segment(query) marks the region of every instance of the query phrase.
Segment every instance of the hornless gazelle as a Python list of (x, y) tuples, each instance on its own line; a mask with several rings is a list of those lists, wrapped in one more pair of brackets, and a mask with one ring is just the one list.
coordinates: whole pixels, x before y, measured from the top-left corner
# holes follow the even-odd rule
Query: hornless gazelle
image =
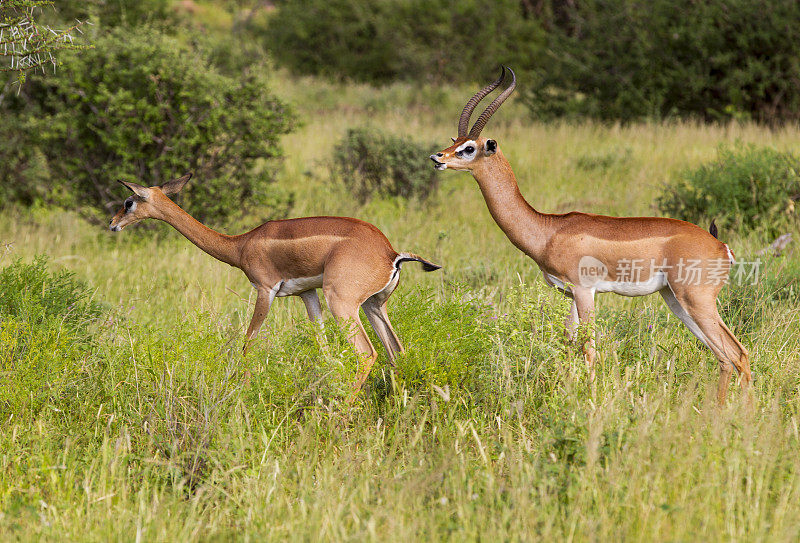
[[(451, 169), (471, 172), (477, 182), (493, 218), (514, 245), (534, 260), (542, 271), (546, 282), (562, 291), (574, 301), (565, 323), (568, 336), (575, 341), (578, 322), (589, 323), (594, 319), (594, 295), (599, 292), (613, 292), (627, 296), (641, 296), (659, 292), (672, 312), (711, 350), (719, 361), (720, 373), (717, 395), (719, 403), (724, 403), (733, 368), (739, 372), (742, 389), (746, 390), (752, 381), (748, 353), (721, 319), (716, 306), (716, 297), (726, 282), (734, 258), (727, 245), (716, 239), (716, 228), (712, 226), (710, 233), (693, 224), (675, 219), (648, 217), (613, 217), (577, 212), (562, 214), (543, 214), (532, 208), (521, 195), (514, 173), (495, 140), (480, 137), (480, 133), (491, 116), (514, 90), (517, 81), (511, 69), (511, 83), (483, 112), (469, 131), (469, 119), (477, 104), (503, 82), (506, 72), (504, 67), (500, 78), (477, 93), (468, 101), (461, 115), (453, 145), (431, 156), (437, 170)], [(590, 337), (583, 345), (584, 358), (592, 380), (595, 355), (594, 338)]]
[(231, 236), (216, 232), (193, 218), (167, 196), (178, 193), (192, 176), (188, 174), (159, 186), (146, 187), (133, 183), (119, 181), (133, 193), (110, 222), (110, 230), (116, 231), (147, 218), (162, 220), (172, 226), (199, 248), (213, 257), (242, 270), (257, 291), (255, 308), (247, 333), (244, 348), (245, 355), (250, 343), (257, 335), (275, 297), (299, 296), (304, 302), (309, 318), (313, 321), (321, 320), (321, 308), (316, 289), (321, 287), (328, 306), (335, 318), (350, 328), (348, 338), (358, 352), (366, 358), (358, 374), (355, 390), (361, 389), (377, 356), (376, 352), (360, 322), (358, 310), (362, 308), (391, 360), (404, 350), (388, 318), (386, 302), (397, 286), (402, 263), (408, 261), (419, 261), (425, 271), (435, 271), (441, 267), (412, 253), (397, 253), (383, 233), (374, 226), (361, 220), (345, 217), (311, 217), (270, 221), (244, 234)]

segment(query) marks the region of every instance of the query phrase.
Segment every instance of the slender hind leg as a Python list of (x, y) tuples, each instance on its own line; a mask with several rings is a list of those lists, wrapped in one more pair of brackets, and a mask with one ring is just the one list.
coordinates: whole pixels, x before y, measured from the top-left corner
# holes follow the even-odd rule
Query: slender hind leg
[[(349, 339), (358, 353), (365, 357), (359, 370), (351, 402), (364, 384), (377, 357), (375, 350), (364, 330), (359, 318), (359, 308), (375, 293), (391, 293), (397, 280), (397, 270), (389, 259), (382, 263), (365, 261), (362, 247), (354, 244), (349, 246), (341, 245), (325, 264), (325, 274), (323, 280), (323, 292), (331, 311), (339, 321), (346, 321), (346, 325), (349, 329)], [(385, 265), (383, 271), (380, 265)]]
[(746, 393), (752, 380), (748, 353), (723, 321), (716, 308), (716, 293), (691, 289), (681, 290), (676, 294), (668, 287), (659, 291), (670, 309), (690, 330), (702, 342), (714, 353), (720, 364), (720, 376), (718, 384), (717, 398), (720, 405), (724, 404), (732, 373), (734, 367), (739, 374), (742, 390)]
[(372, 327), (385, 349), (390, 362), (394, 362), (396, 353), (403, 353), (404, 350), (399, 340), (390, 323), (386, 310), (385, 301), (382, 305), (380, 301), (374, 294), (361, 305)]
[(348, 328), (348, 340), (359, 354), (365, 357), (362, 367), (359, 369), (351, 401), (355, 395), (362, 387), (377, 357), (377, 353), (366, 334), (360, 321), (358, 312), (359, 304), (343, 298), (336, 294), (335, 290), (326, 288), (324, 293), (329, 308), (336, 319)]
[(386, 301), (380, 306), (380, 308), (383, 322), (386, 326), (392, 338), (394, 339), (395, 351), (399, 353), (405, 353), (405, 350), (396, 333), (393, 328), (388, 316)]

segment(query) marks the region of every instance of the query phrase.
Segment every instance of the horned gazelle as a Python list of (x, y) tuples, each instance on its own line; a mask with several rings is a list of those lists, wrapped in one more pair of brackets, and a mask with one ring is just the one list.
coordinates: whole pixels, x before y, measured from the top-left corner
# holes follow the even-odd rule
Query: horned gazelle
[[(568, 335), (575, 341), (578, 322), (590, 323), (594, 315), (594, 295), (599, 292), (613, 292), (627, 296), (641, 296), (659, 292), (672, 312), (714, 353), (719, 362), (720, 372), (717, 395), (719, 403), (724, 403), (733, 368), (739, 372), (742, 389), (746, 390), (751, 381), (748, 353), (721, 319), (716, 306), (716, 297), (726, 282), (733, 259), (731, 251), (712, 234), (688, 222), (666, 218), (644, 217), (613, 217), (577, 212), (562, 214), (544, 214), (533, 209), (521, 195), (514, 173), (495, 140), (479, 137), (489, 119), (514, 90), (517, 81), (511, 69), (511, 83), (485, 110), (468, 131), (470, 117), (477, 104), (505, 80), (506, 71), (504, 67), (500, 78), (475, 94), (462, 111), (453, 145), (431, 156), (437, 170), (451, 169), (471, 172), (477, 182), (493, 218), (514, 245), (533, 259), (542, 271), (546, 282), (562, 291), (574, 301), (565, 323)], [(595, 354), (594, 338), (590, 337), (583, 345), (584, 358), (593, 379)]]
[(349, 328), (349, 342), (366, 358), (358, 373), (355, 392), (362, 387), (377, 356), (376, 352), (360, 322), (358, 310), (362, 308), (391, 360), (404, 350), (388, 318), (386, 303), (398, 284), (401, 265), (407, 261), (419, 261), (425, 271), (433, 271), (441, 267), (411, 253), (397, 253), (382, 232), (369, 223), (349, 217), (311, 217), (270, 221), (244, 234), (231, 236), (216, 232), (193, 218), (167, 196), (178, 193), (192, 176), (188, 174), (159, 186), (146, 187), (133, 183), (119, 181), (133, 193), (110, 222), (110, 230), (116, 231), (147, 218), (162, 220), (172, 226), (199, 248), (213, 257), (243, 271), (257, 292), (255, 308), (246, 336), (244, 353), (258, 332), (275, 297), (299, 296), (304, 302), (309, 318), (313, 321), (321, 320), (321, 308), (316, 289), (321, 287), (328, 306), (335, 317)]

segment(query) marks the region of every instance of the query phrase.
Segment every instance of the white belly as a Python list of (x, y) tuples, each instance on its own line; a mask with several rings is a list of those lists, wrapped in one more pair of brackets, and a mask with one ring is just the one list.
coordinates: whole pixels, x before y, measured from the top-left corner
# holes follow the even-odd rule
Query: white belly
[[(593, 289), (596, 293), (611, 292), (625, 296), (645, 296), (659, 291), (668, 285), (665, 272), (659, 271), (652, 275), (649, 280), (642, 282), (624, 282), (601, 280), (592, 283), (589, 288)], [(556, 276), (544, 273), (547, 282), (558, 289), (567, 292), (571, 292), (570, 286)]]
[(605, 281), (599, 281), (594, 287), (597, 292), (613, 292), (620, 295), (633, 297), (638, 296), (645, 296), (659, 291), (668, 285), (665, 272), (659, 271), (652, 275), (649, 280), (641, 282), (627, 282)]
[(298, 294), (312, 289), (321, 288), (323, 283), (323, 274), (321, 274), (316, 276), (295, 278), (283, 280), (280, 284), (280, 287), (274, 296), (278, 297), (283, 297)]

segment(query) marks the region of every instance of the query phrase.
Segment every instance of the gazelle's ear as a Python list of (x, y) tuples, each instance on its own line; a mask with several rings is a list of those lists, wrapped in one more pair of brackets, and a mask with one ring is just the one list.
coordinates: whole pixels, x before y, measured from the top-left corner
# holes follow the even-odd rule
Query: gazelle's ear
[(496, 140), (488, 139), (485, 144), (484, 155), (486, 156), (490, 156), (496, 153), (497, 149), (497, 144)]
[(451, 137), (452, 142), (455, 143), (457, 138)]
[(135, 183), (118, 180), (118, 182), (130, 190), (135, 194), (141, 198), (147, 200), (149, 196), (149, 189)]
[(172, 195), (176, 194), (181, 191), (187, 182), (189, 181), (193, 174), (189, 173), (181, 177), (170, 181), (164, 184), (160, 187), (162, 191), (165, 195)]

